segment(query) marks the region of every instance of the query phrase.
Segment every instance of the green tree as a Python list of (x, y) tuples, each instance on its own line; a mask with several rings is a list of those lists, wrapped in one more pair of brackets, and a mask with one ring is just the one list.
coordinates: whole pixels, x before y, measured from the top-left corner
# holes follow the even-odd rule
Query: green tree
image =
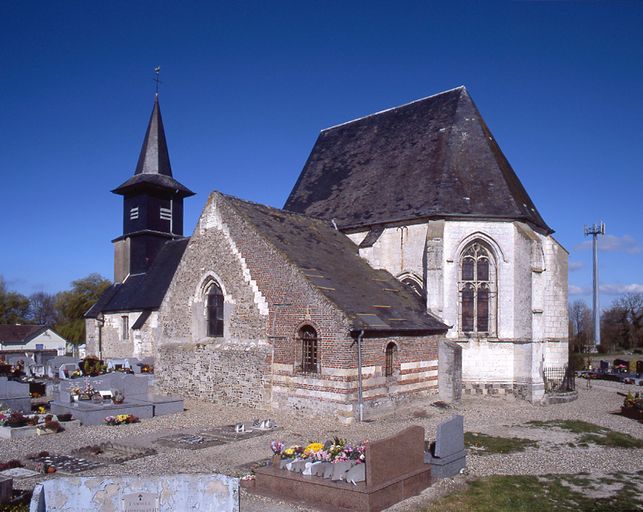
[(0, 275), (0, 324), (7, 324), (26, 323), (27, 321), (29, 309), (29, 301), (26, 296), (16, 292), (7, 290), (4, 278)]
[(57, 308), (61, 316), (55, 327), (58, 333), (72, 343), (77, 344), (82, 344), (85, 340), (85, 326), (84, 315), (91, 306), (94, 305), (103, 292), (110, 286), (111, 282), (98, 274), (94, 273), (84, 278), (73, 281), (71, 290), (58, 293), (56, 302)]

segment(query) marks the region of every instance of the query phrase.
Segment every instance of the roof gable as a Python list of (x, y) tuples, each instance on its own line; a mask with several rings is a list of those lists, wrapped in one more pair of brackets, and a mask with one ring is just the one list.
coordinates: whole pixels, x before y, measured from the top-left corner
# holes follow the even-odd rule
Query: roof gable
[(0, 326), (0, 342), (5, 343), (26, 343), (39, 334), (49, 329), (49, 327), (42, 325), (3, 324), (2, 324)]
[(334, 304), (349, 318), (353, 330), (363, 330), (371, 332), (387, 331), (422, 333), (441, 333), (447, 331), (447, 326), (426, 312), (422, 303), (409, 289), (384, 270), (374, 270), (358, 253), (357, 248), (347, 236), (331, 227), (329, 223), (302, 215), (244, 201), (220, 194), (222, 198), (233, 206), (234, 210), (253, 226), (260, 235), (299, 269), (305, 279), (318, 291)]
[(454, 217), (522, 220), (542, 231), (551, 232), (501, 151), (465, 88), (462, 87), (333, 127), (322, 131), (297, 182), (285, 204), (284, 209), (334, 221), (343, 229), (429, 217), (437, 218)]

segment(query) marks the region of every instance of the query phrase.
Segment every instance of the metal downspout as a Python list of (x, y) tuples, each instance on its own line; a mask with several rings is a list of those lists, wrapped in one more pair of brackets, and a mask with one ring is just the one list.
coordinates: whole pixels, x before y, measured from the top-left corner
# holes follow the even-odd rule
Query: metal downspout
[(358, 404), (359, 422), (363, 422), (363, 396), (362, 373), (362, 339), (364, 335), (364, 330), (361, 330), (357, 338), (358, 362)]

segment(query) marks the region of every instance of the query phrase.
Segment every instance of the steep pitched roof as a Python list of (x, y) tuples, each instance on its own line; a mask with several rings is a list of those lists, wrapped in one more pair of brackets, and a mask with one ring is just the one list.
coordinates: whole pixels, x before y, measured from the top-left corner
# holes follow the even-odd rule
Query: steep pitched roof
[(173, 178), (166, 138), (159, 104), (158, 95), (155, 100), (134, 175), (111, 192), (122, 194), (135, 188), (146, 185), (155, 187), (175, 190), (178, 195), (185, 197), (192, 196), (193, 192)]
[(246, 220), (255, 227), (258, 233), (292, 263), (301, 270), (307, 281), (346, 314), (351, 321), (353, 331), (364, 330), (371, 333), (380, 331), (406, 333), (443, 333), (449, 328), (435, 317), (428, 314), (416, 295), (386, 271), (373, 269), (358, 253), (357, 248), (346, 235), (332, 228), (328, 222), (245, 201), (220, 194)]
[(96, 304), (89, 309), (85, 315), (86, 318), (96, 318), (100, 312), (107, 313), (123, 311), (155, 310), (159, 308), (180, 261), (189, 239), (185, 238), (166, 242), (160, 250), (148, 272), (141, 274), (131, 275), (122, 283), (116, 283), (110, 286), (99, 299)]
[(8, 343), (26, 343), (34, 337), (50, 328), (44, 325), (29, 325), (7, 324), (0, 324), (0, 342), (7, 344)]
[(465, 88), (455, 89), (330, 128), (321, 132), (298, 180), (285, 204), (284, 209), (326, 219), (334, 219), (342, 229), (427, 217), (490, 218), (521, 220), (544, 232), (552, 232), (540, 215), (489, 130)]

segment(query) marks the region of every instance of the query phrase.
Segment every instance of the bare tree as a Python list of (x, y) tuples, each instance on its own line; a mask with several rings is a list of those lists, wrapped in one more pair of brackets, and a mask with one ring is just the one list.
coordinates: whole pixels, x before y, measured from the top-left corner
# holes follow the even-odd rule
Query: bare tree
[(569, 338), (571, 347), (569, 348), (574, 352), (585, 352), (593, 338), (592, 313), (587, 304), (581, 300), (577, 300), (569, 305), (570, 334)]
[(643, 346), (643, 293), (629, 293), (615, 301), (615, 305), (623, 311), (624, 317), (624, 321), (627, 325), (627, 345), (624, 347), (632, 349)]

